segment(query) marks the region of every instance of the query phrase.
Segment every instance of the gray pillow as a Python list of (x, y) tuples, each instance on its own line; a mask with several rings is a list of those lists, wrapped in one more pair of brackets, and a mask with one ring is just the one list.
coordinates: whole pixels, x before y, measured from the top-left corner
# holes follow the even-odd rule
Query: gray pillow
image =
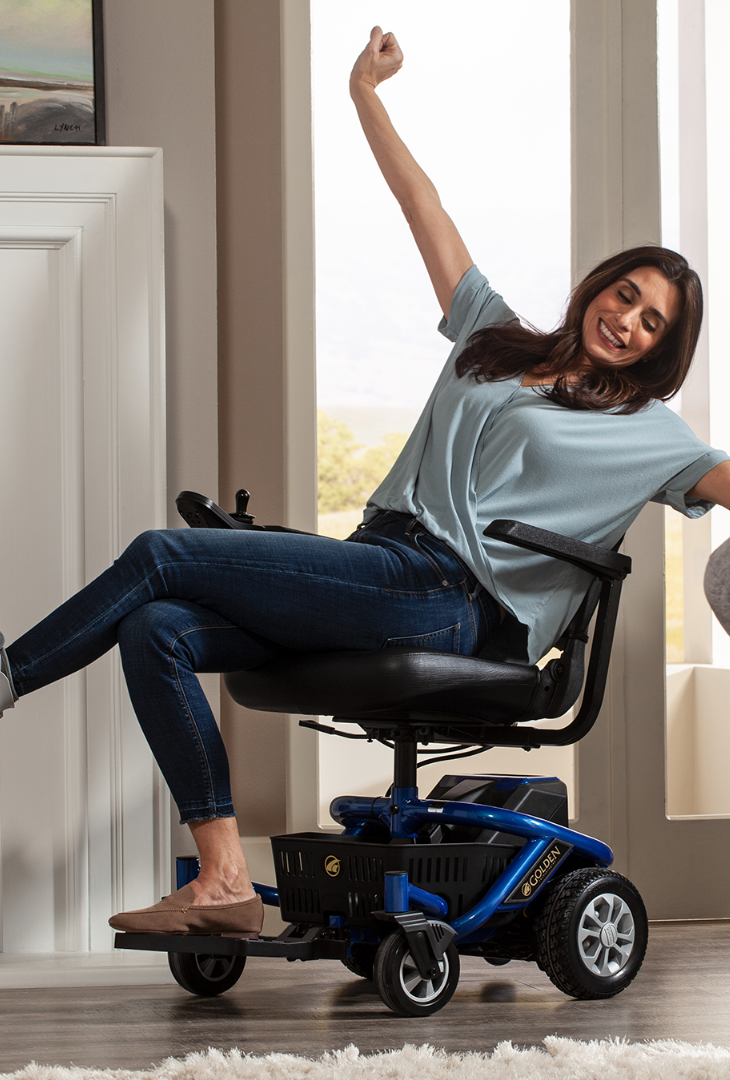
[(726, 632), (730, 633), (730, 540), (727, 540), (712, 553), (707, 565), (704, 578), (704, 588), (707, 599), (714, 613)]

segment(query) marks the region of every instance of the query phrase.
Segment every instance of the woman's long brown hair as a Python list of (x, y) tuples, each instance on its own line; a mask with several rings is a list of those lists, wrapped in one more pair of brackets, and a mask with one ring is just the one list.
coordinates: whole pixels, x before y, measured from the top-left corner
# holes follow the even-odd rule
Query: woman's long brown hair
[[(515, 320), (501, 324), (488, 326), (474, 333), (456, 360), (456, 372), (461, 377), (468, 375), (479, 382), (501, 381), (537, 371), (554, 379), (553, 385), (535, 389), (546, 398), (573, 409), (635, 413), (653, 399), (666, 401), (676, 394), (687, 376), (699, 336), (703, 312), (702, 288), (698, 277), (681, 255), (664, 247), (645, 246), (631, 249), (608, 258), (591, 271), (572, 292), (563, 322), (555, 331), (545, 333)], [(682, 303), (679, 318), (656, 347), (639, 362), (622, 369), (607, 367), (581, 368), (583, 321), (588, 306), (600, 292), (642, 266), (653, 266), (679, 290)]]

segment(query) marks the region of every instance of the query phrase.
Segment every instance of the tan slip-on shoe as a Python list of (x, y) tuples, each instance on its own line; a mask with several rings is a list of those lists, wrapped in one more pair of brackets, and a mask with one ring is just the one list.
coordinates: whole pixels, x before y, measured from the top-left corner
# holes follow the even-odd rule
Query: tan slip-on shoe
[(258, 937), (263, 923), (263, 904), (259, 895), (241, 903), (214, 905), (197, 905), (193, 888), (189, 884), (150, 907), (129, 912), (121, 912), (108, 920), (113, 929), (130, 932), (161, 934), (188, 934), (235, 935), (243, 937)]

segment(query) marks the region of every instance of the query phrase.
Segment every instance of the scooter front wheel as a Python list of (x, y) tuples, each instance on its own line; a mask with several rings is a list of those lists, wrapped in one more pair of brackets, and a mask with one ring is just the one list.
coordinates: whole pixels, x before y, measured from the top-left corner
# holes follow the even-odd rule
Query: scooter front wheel
[(458, 951), (453, 943), (448, 946), (439, 964), (438, 974), (432, 978), (425, 978), (421, 975), (409, 949), (407, 939), (403, 933), (392, 933), (382, 941), (376, 952), (373, 975), (376, 989), (384, 1004), (394, 1012), (404, 1016), (418, 1017), (432, 1014), (444, 1007), (452, 997), (459, 979), (460, 967)]

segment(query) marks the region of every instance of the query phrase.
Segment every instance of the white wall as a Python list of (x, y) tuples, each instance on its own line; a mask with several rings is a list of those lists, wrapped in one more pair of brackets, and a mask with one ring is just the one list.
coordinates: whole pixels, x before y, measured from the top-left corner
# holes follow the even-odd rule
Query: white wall
[(667, 785), (666, 812), (669, 817), (730, 817), (730, 787), (727, 782), (727, 764), (730, 759), (730, 725), (728, 721), (728, 702), (730, 698), (730, 670), (709, 665), (671, 665), (667, 675)]

